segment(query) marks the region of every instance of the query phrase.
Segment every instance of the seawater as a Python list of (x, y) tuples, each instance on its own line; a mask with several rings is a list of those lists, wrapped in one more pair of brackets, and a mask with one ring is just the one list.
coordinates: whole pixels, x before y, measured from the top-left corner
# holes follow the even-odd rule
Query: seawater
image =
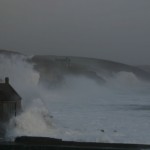
[(77, 141), (104, 142), (135, 143), (146, 144), (150, 144), (150, 132), (149, 128), (150, 122), (150, 83), (139, 79), (132, 72), (122, 71), (115, 74), (111, 77), (106, 77), (106, 83), (101, 85), (90, 78), (84, 76), (66, 75), (64, 79), (63, 83), (60, 87), (52, 88), (43, 87), (39, 84), (40, 74), (33, 69), (33, 65), (27, 62), (22, 58), (17, 56), (9, 58), (1, 57), (0, 60), (0, 77), (4, 79), (5, 75), (10, 77), (10, 83), (22, 97), (22, 104), (23, 110), (21, 114), (11, 119), (7, 129), (7, 137), (12, 138), (23, 135), (32, 136), (39, 136), (59, 138), (59, 139)]

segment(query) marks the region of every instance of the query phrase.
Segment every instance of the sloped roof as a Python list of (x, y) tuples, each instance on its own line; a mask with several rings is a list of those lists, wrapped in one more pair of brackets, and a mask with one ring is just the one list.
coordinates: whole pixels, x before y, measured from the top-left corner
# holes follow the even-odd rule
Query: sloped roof
[(21, 100), (21, 97), (19, 95), (13, 88), (9, 83), (0, 83), (0, 101), (16, 101)]

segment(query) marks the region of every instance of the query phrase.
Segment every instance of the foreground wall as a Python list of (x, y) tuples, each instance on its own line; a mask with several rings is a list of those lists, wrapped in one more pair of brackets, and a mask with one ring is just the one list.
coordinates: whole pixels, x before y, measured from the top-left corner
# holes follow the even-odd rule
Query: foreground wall
[(108, 143), (102, 143), (84, 142), (78, 142), (64, 141), (57, 139), (48, 138), (34, 137), (22, 137), (16, 139), (15, 142), (1, 142), (0, 145), (0, 150), (146, 150), (150, 149), (150, 145), (130, 144), (126, 144)]

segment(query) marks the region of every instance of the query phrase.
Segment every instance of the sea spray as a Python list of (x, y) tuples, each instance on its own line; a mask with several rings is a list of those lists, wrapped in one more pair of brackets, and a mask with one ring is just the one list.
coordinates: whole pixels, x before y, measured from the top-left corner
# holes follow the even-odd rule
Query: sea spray
[(45, 136), (58, 138), (62, 138), (63, 140), (109, 142), (116, 142), (145, 143), (149, 143), (150, 136), (149, 127), (150, 122), (149, 119), (149, 111), (148, 106), (150, 106), (150, 87), (150, 83), (139, 80), (133, 72), (122, 71), (117, 73), (114, 73), (112, 77), (105, 77), (106, 83), (102, 85), (98, 84), (93, 79), (83, 75), (65, 75), (64, 80), (59, 87), (50, 88), (44, 87), (39, 84), (40, 77), (40, 73), (35, 70), (33, 64), (28, 63), (25, 58), (22, 58), (18, 57), (9, 58), (1, 57), (0, 72), (1, 70), (1, 77), (10, 76), (10, 81), (11, 83), (22, 97), (22, 104), (23, 106), (22, 113), (11, 119), (7, 132), (7, 137), (14, 137), (23, 135), (40, 136)]
[(26, 60), (25, 57), (20, 57), (17, 55), (15, 55), (11, 57), (7, 57), (2, 55), (1, 57), (0, 55), (0, 78), (3, 79), (6, 77), (9, 77), (10, 79), (10, 83), (16, 90), (21, 96), (24, 100), (22, 102), (24, 107), (25, 106), (24, 102), (25, 102), (32, 99), (32, 98), (39, 97), (38, 94), (37, 86), (39, 81), (39, 73), (38, 73), (33, 69), (33, 65), (29, 64)]
[(22, 113), (17, 116), (12, 118), (8, 127), (6, 136), (7, 138), (22, 135), (31, 135), (44, 136), (49, 135), (48, 130), (46, 130), (52, 128), (52, 124), (50, 120), (51, 118), (50, 114), (44, 105), (43, 101), (39, 98), (41, 98), (40, 92), (42, 89), (40, 88), (38, 84), (39, 80), (39, 73), (37, 72), (33, 69), (33, 65), (27, 62), (25, 57), (19, 57), (16, 55), (12, 57), (7, 57), (2, 55), (1, 57), (0, 55), (0, 69), (1, 73), (0, 74), (0, 78), (2, 79), (5, 77), (9, 76), (11, 85), (15, 88), (17, 92), (21, 95), (22, 99)]
[(30, 106), (27, 107), (21, 114), (16, 117), (12, 118), (9, 125), (7, 137), (12, 137), (17, 135), (18, 136), (24, 135), (33, 136), (48, 136), (48, 137), (53, 135), (54, 128), (52, 122), (52, 116), (50, 116), (49, 112), (48, 112), (40, 99), (36, 99), (32, 101), (31, 100)]

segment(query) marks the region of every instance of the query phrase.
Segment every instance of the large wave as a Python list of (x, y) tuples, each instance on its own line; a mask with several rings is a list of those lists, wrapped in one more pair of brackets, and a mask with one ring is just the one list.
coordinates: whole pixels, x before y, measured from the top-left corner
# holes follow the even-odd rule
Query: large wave
[[(119, 142), (142, 143), (149, 143), (150, 136), (149, 127), (150, 122), (148, 118), (149, 114), (149, 109), (144, 107), (150, 105), (149, 99), (150, 97), (150, 86), (149, 82), (141, 80), (135, 73), (130, 70), (122, 70), (115, 72), (113, 72), (111, 76), (105, 75), (106, 71), (101, 75), (99, 70), (92, 76), (87, 75), (87, 70), (82, 71), (77, 73), (72, 73), (65, 71), (61, 80), (51, 77), (56, 73), (60, 74), (60, 63), (57, 67), (59, 68), (53, 68), (54, 66), (46, 68), (38, 67), (26, 57), (14, 56), (12, 57), (0, 56), (0, 77), (3, 78), (8, 75), (10, 79), (10, 83), (22, 97), (22, 112), (17, 116), (12, 118), (7, 129), (7, 138), (12, 138), (23, 135), (38, 136), (42, 136), (60, 138), (64, 140), (107, 142)], [(101, 76), (105, 79), (105, 83), (97, 82), (100, 79), (94, 76)], [(49, 83), (47, 84), (53, 83), (49, 87), (41, 82), (46, 81)], [(44, 77), (50, 77), (50, 80), (44, 80)], [(55, 82), (58, 86), (53, 86)]]

